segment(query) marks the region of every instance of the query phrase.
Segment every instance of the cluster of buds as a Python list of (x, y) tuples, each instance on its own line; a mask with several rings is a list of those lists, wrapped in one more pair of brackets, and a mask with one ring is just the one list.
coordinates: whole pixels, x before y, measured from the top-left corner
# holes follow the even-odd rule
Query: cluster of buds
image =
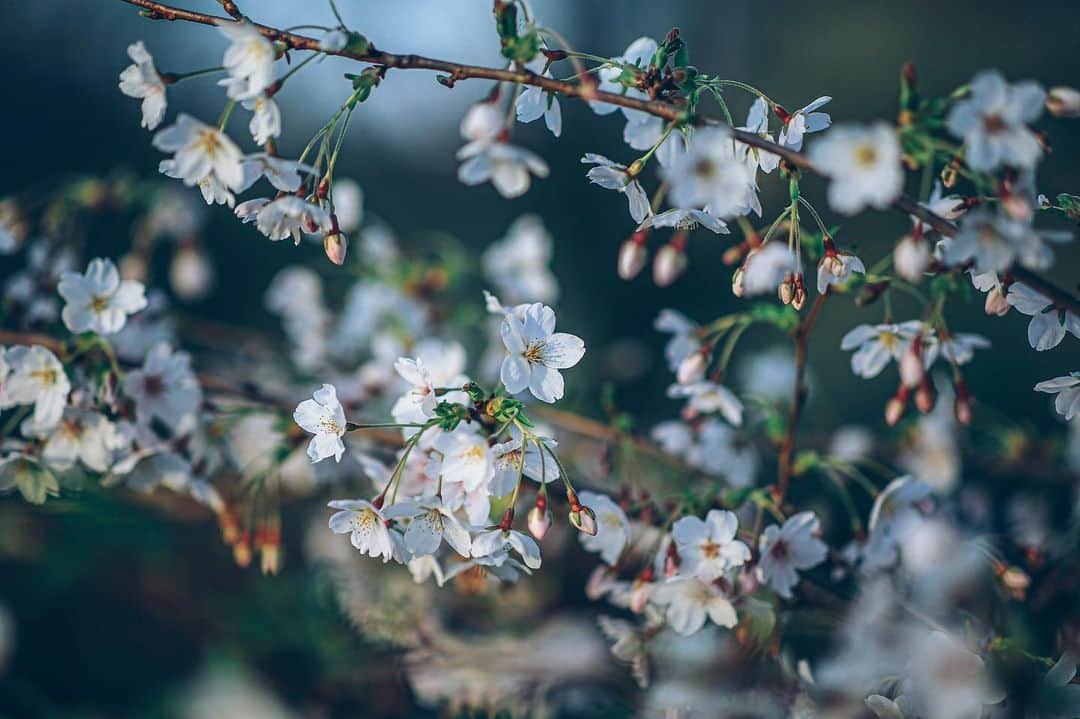
[(782, 303), (786, 305), (790, 305), (796, 310), (801, 310), (805, 304), (807, 296), (804, 278), (802, 272), (794, 273), (785, 273), (784, 278), (778, 287), (778, 295)]

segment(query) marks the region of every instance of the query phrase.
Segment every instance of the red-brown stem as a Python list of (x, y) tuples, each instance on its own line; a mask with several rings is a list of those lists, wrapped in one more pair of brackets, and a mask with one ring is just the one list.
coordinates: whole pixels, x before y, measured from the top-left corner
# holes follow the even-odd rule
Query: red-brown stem
[(817, 296), (808, 312), (791, 336), (795, 346), (795, 376), (791, 402), (785, 434), (778, 453), (778, 480), (774, 493), (778, 504), (782, 503), (788, 489), (793, 472), (793, 456), (797, 427), (805, 402), (807, 390), (805, 382), (805, 373), (808, 356), (808, 349), (810, 333), (828, 296), (828, 292)]

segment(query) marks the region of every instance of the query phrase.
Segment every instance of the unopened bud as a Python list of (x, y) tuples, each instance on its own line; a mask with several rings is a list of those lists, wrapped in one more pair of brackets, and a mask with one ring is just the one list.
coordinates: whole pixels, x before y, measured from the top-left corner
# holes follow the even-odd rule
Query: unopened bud
[(922, 279), (930, 264), (931, 258), (931, 248), (925, 238), (909, 234), (901, 238), (894, 249), (893, 258), (894, 268), (898, 275), (909, 282), (916, 283)]
[(276, 575), (280, 569), (281, 559), (280, 543), (267, 543), (260, 548), (261, 570), (264, 575)]
[(649, 566), (643, 571), (633, 583), (631, 589), (629, 607), (633, 613), (639, 614), (644, 611), (647, 604), (652, 595), (655, 588), (653, 567)]
[(679, 235), (670, 242), (662, 247), (655, 256), (653, 264), (653, 277), (655, 284), (661, 287), (668, 287), (680, 276), (687, 266), (687, 258), (683, 249), (684, 242), (677, 242)]
[(919, 385), (923, 380), (925, 374), (923, 364), (920, 356), (919, 343), (916, 339), (909, 349), (903, 353), (899, 363), (899, 373), (901, 381), (905, 387), (913, 388)]
[(708, 365), (710, 353), (707, 347), (705, 347), (693, 352), (680, 362), (676, 375), (679, 384), (687, 385), (699, 381), (703, 378)]
[(787, 273), (778, 288), (778, 295), (780, 300), (783, 304), (788, 305), (792, 303), (794, 299), (796, 287), (792, 273)]
[(250, 564), (252, 557), (252, 553), (250, 539), (250, 533), (246, 530), (237, 542), (233, 546), (233, 553), (236, 564), (242, 568), (246, 568)]
[(750, 247), (748, 243), (744, 242), (728, 248), (724, 252), (722, 256), (722, 262), (726, 265), (733, 265), (742, 261), (745, 257)]
[(1059, 86), (1050, 89), (1047, 95), (1046, 102), (1047, 110), (1053, 115), (1058, 117), (1073, 118), (1080, 117), (1080, 91), (1071, 87)]
[(528, 515), (528, 527), (531, 534), (538, 540), (542, 540), (548, 531), (552, 523), (551, 515), (546, 506), (546, 501), (542, 506), (538, 498), (537, 504), (530, 511)]
[(796, 311), (800, 311), (805, 305), (807, 298), (807, 293), (804, 285), (800, 283), (797, 284), (791, 304)]
[(214, 277), (214, 270), (205, 253), (195, 243), (187, 243), (178, 247), (172, 259), (169, 271), (170, 284), (176, 295), (182, 299), (190, 301), (201, 299), (206, 296), (212, 286)]
[(732, 277), (732, 292), (737, 297), (743, 297), (745, 293), (745, 289), (744, 278), (745, 272), (743, 267), (739, 267), (734, 273)]
[(984, 306), (984, 310), (987, 315), (996, 316), (1004, 316), (1010, 311), (1011, 306), (999, 288), (995, 287), (987, 294)]
[(347, 240), (344, 234), (339, 232), (327, 234), (324, 238), (324, 249), (328, 258), (336, 265), (343, 265), (346, 256), (347, 248)]
[(905, 411), (909, 392), (906, 386), (902, 386), (897, 394), (888, 400), (885, 409), (885, 420), (888, 426), (895, 426), (899, 421)]
[(647, 260), (647, 251), (645, 245), (648, 231), (642, 230), (635, 233), (621, 245), (618, 255), (617, 266), (618, 275), (621, 279), (630, 280), (636, 277), (642, 270)]
[(570, 512), (570, 523), (577, 529), (587, 535), (594, 536), (597, 534), (598, 528), (595, 518), (595, 512), (590, 508), (583, 505), (578, 505), (577, 509)]
[(1000, 198), (1000, 205), (1003, 211), (1011, 218), (1020, 222), (1029, 222), (1033, 217), (1035, 208), (1032, 203), (1026, 196), (1010, 192), (1002, 194)]
[(935, 401), (935, 394), (932, 383), (926, 377), (915, 393), (915, 403), (916, 407), (920, 413), (925, 414), (929, 413), (933, 408)]
[(954, 403), (954, 415), (957, 421), (963, 425), (970, 425), (973, 415), (972, 399), (963, 380), (959, 376), (955, 382), (956, 396)]

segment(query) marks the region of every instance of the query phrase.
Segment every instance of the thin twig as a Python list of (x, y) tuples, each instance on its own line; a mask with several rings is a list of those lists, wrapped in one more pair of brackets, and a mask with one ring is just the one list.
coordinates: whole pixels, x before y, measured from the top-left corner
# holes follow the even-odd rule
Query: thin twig
[(795, 346), (795, 376), (791, 402), (785, 434), (778, 455), (778, 480), (774, 493), (778, 504), (782, 503), (788, 489), (793, 472), (793, 456), (797, 427), (805, 402), (807, 391), (805, 378), (810, 332), (820, 313), (824, 303), (829, 295), (827, 291), (817, 296), (810, 309), (792, 335)]

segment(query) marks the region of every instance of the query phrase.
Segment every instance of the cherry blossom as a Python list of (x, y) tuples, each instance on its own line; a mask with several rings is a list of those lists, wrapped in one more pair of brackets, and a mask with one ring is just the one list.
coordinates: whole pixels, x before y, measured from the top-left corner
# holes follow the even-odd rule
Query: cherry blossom
[(336, 388), (329, 384), (323, 384), (321, 388), (313, 393), (312, 399), (302, 401), (296, 408), (293, 414), (294, 421), (305, 431), (314, 435), (308, 446), (308, 455), (314, 463), (332, 456), (339, 462), (345, 450), (342, 440), (346, 430), (346, 421), (343, 407), (337, 397)]
[(582, 505), (589, 507), (595, 514), (597, 532), (593, 535), (579, 533), (582, 544), (587, 551), (599, 553), (601, 558), (606, 564), (614, 565), (630, 540), (630, 524), (623, 510), (608, 496), (592, 492), (580, 492), (579, 499)]
[(531, 182), (530, 173), (542, 178), (549, 174), (548, 165), (536, 154), (505, 142), (502, 138), (505, 130), (501, 113), (492, 103), (481, 102), (472, 106), (463, 119), (461, 126), (461, 135), (469, 142), (457, 152), (457, 159), (462, 162), (458, 172), (459, 180), (468, 185), (475, 185), (490, 181), (497, 191), (506, 198), (518, 197), (528, 190)]
[(1059, 414), (1063, 416), (1066, 421), (1070, 421), (1080, 413), (1080, 372), (1071, 372), (1069, 375), (1043, 381), (1035, 385), (1034, 390), (1057, 395), (1055, 399), (1055, 408)]
[[(914, 338), (919, 335), (923, 327), (921, 321), (913, 320), (897, 324), (860, 325), (848, 332), (841, 340), (841, 349), (845, 351), (856, 350), (851, 359), (852, 372), (866, 380), (877, 376), (891, 360), (900, 360)], [(924, 356), (924, 364), (928, 367), (932, 362), (926, 360), (935, 357), (928, 351)]]
[(383, 512), (383, 516), (387, 519), (409, 518), (409, 522), (403, 535), (405, 546), (416, 557), (434, 554), (445, 539), (447, 544), (463, 557), (469, 557), (472, 543), (469, 532), (447, 507), (439, 497), (421, 497), (414, 500), (406, 500), (393, 505)]
[(831, 254), (827, 251), (819, 263), (817, 278), (817, 288), (819, 293), (824, 294), (831, 285), (842, 285), (846, 283), (853, 273), (865, 274), (865, 267), (861, 259), (850, 253), (833, 251)]
[(832, 100), (831, 96), (821, 96), (805, 106), (791, 113), (784, 122), (779, 138), (779, 144), (797, 151), (801, 150), (805, 134), (823, 131), (831, 125), (831, 117), (826, 113), (816, 112), (820, 108)]
[(174, 153), (174, 157), (161, 163), (161, 171), (166, 175), (180, 179), (188, 186), (204, 185), (204, 197), (210, 189), (210, 197), (218, 198), (229, 190), (238, 191), (244, 186), (244, 175), (241, 152), (238, 146), (223, 132), (181, 112), (174, 124), (159, 131), (153, 138), (154, 147), (163, 152)]
[(527, 389), (538, 399), (551, 404), (563, 396), (564, 382), (559, 370), (571, 368), (577, 364), (585, 353), (584, 342), (576, 335), (555, 332), (556, 317), (552, 309), (540, 303), (522, 306), (520, 311), (506, 313), (500, 328), (500, 334), (507, 353), (500, 370), (500, 377), (508, 392), (514, 395)]
[(597, 165), (586, 173), (587, 178), (593, 183), (605, 189), (614, 190), (623, 194), (628, 198), (630, 216), (638, 223), (642, 223), (651, 211), (650, 202), (636, 175), (631, 175), (626, 166), (616, 163), (601, 155), (587, 152), (580, 161), (584, 164), (590, 164)]
[(153, 131), (161, 122), (165, 115), (167, 104), (165, 84), (155, 66), (153, 58), (141, 40), (128, 46), (127, 51), (133, 64), (124, 69), (120, 76), (119, 88), (125, 96), (142, 99), (141, 108), (142, 113), (141, 126)]
[(190, 428), (201, 400), (201, 391), (196, 377), (191, 368), (191, 358), (188, 353), (174, 350), (166, 341), (154, 346), (147, 355), (141, 368), (128, 373), (123, 380), (123, 392), (135, 402), (136, 417), (140, 423), (147, 424), (156, 419), (175, 432), (182, 432)]
[(494, 557), (502, 553), (516, 552), (529, 569), (538, 569), (541, 565), (541, 559), (539, 547), (533, 539), (526, 534), (515, 530), (492, 529), (481, 533), (474, 538), (471, 547), (471, 553), (474, 558)]
[(225, 87), (230, 98), (239, 101), (250, 100), (260, 95), (273, 84), (275, 52), (273, 44), (262, 35), (256, 27), (247, 22), (234, 22), (222, 20), (217, 23), (221, 31), (231, 42), (224, 55), (222, 63), (230, 77), (218, 82)]
[[(561, 136), (562, 124), (561, 109), (558, 98), (554, 93), (550, 93), (537, 86), (528, 86), (522, 90), (516, 101), (515, 108), (517, 120), (523, 123), (529, 123), (543, 117), (548, 130), (556, 137)], [(526, 68), (533, 72), (550, 78), (550, 72), (545, 72), (546, 60), (542, 54), (526, 64)]]
[(830, 178), (828, 197), (830, 207), (843, 214), (852, 215), (869, 206), (878, 209), (886, 209), (897, 197), (903, 188), (903, 173), (900, 161), (900, 147), (893, 129), (883, 122), (868, 126), (842, 125), (835, 128), (814, 144), (809, 153), (811, 161)]
[(1030, 81), (1009, 85), (999, 72), (991, 70), (979, 73), (970, 83), (970, 95), (953, 106), (946, 120), (949, 131), (964, 140), (965, 160), (975, 171), (990, 171), (1003, 164), (1024, 169), (1033, 167), (1042, 155), (1040, 143), (1027, 124), (1038, 119), (1042, 112), (1046, 95), (1042, 88)]
[(738, 616), (729, 598), (715, 584), (693, 577), (680, 577), (670, 578), (658, 587), (654, 596), (657, 603), (666, 607), (665, 617), (670, 627), (680, 635), (689, 636), (699, 631), (709, 619), (720, 627), (732, 628), (738, 623)]
[(4, 361), (10, 373), (3, 382), (2, 389), (3, 405), (34, 404), (34, 411), (32, 417), (35, 426), (41, 428), (53, 426), (60, 420), (71, 389), (71, 385), (63, 366), (57, 357), (44, 346), (10, 346), (4, 354)]
[(393, 550), (390, 533), (385, 523), (385, 517), (372, 503), (365, 500), (332, 500), (327, 506), (339, 510), (329, 519), (329, 527), (335, 534), (349, 534), (352, 545), (362, 553), (373, 558), (382, 557), (384, 563), (389, 561), (393, 555)]
[(1049, 350), (1061, 343), (1067, 333), (1071, 333), (1074, 337), (1080, 338), (1080, 317), (1069, 311), (1057, 308), (1051, 300), (1023, 283), (1017, 282), (1009, 286), (1006, 298), (1008, 304), (1020, 312), (1031, 317), (1028, 328), (1028, 339), (1031, 347), (1039, 351)]
[(691, 516), (682, 517), (672, 526), (672, 536), (678, 547), (679, 556), (682, 561), (680, 573), (710, 582), (722, 576), (730, 569), (736, 568), (749, 561), (751, 555), (749, 547), (737, 539), (738, 519), (734, 513), (724, 510), (710, 510), (705, 520)]
[(559, 292), (558, 282), (549, 267), (552, 259), (552, 238), (540, 218), (535, 215), (523, 215), (513, 222), (504, 237), (487, 248), (482, 257), (485, 275), (493, 282), (500, 292), (515, 301), (527, 301), (552, 302), (557, 299)]
[(798, 581), (797, 571), (811, 568), (821, 563), (827, 557), (828, 547), (817, 536), (820, 532), (820, 522), (812, 512), (804, 511), (790, 516), (781, 526), (773, 525), (766, 527), (759, 541), (760, 558), (758, 564), (758, 570), (762, 579), (782, 597), (790, 599), (792, 589)]
[(753, 178), (745, 163), (740, 161), (735, 149), (735, 144), (729, 131), (718, 128), (709, 127), (697, 131), (688, 151), (665, 169), (664, 176), (670, 183), (672, 200), (679, 208), (707, 207), (710, 214), (723, 218), (733, 217), (745, 214), (754, 206)]
[(98, 258), (91, 260), (84, 274), (64, 272), (57, 289), (66, 302), (62, 315), (65, 326), (74, 333), (93, 332), (105, 335), (117, 333), (122, 329), (128, 316), (144, 309), (147, 305), (144, 286), (139, 282), (132, 280), (121, 280), (117, 268), (110, 259)]

